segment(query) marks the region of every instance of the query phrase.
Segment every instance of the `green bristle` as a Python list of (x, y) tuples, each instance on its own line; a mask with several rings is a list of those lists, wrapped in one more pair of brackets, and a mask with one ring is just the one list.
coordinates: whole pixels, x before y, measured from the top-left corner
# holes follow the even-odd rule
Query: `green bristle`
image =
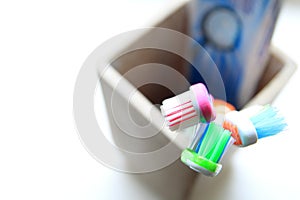
[(226, 147), (231, 136), (231, 133), (229, 131), (225, 130), (223, 130), (223, 131), (220, 138), (218, 142), (214, 148), (213, 154), (211, 155), (210, 160), (212, 160), (214, 162), (219, 162), (219, 161), (223, 154)]
[(218, 162), (223, 154), (224, 151), (231, 136), (231, 134), (229, 131), (225, 130), (220, 126), (214, 123), (211, 123), (203, 139), (202, 139), (198, 153), (198, 155), (202, 156), (216, 163)]
[(215, 176), (221, 171), (222, 165), (218, 163), (228, 148), (233, 144), (234, 140), (231, 136), (231, 134), (229, 131), (225, 130), (220, 126), (214, 123), (210, 123), (201, 136), (197, 145), (196, 148), (190, 149), (188, 148), (183, 151), (181, 155), (181, 161), (187, 165), (194, 170), (208, 176)]

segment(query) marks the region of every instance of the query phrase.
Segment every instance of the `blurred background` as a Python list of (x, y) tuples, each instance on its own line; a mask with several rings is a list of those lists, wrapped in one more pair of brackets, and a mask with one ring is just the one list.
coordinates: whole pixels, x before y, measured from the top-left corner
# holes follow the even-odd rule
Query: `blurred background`
[[(181, 0), (122, 0), (100, 1), (22, 1), (0, 1), (0, 138), (0, 199), (7, 199), (162, 199), (177, 186), (172, 180), (159, 189), (152, 185), (149, 192), (147, 185), (131, 180), (117, 183), (116, 172), (102, 165), (90, 156), (82, 144), (77, 134), (73, 116), (73, 94), (76, 78), (83, 63), (89, 54), (99, 45), (110, 38), (123, 32), (138, 28), (149, 27), (165, 17), (169, 12), (188, 2)], [(300, 76), (298, 69), (293, 75), (272, 103), (281, 110), (289, 125), (289, 129), (284, 133), (251, 147), (234, 152), (233, 156), (224, 163), (226, 170), (216, 178), (198, 177), (184, 194), (184, 199), (266, 199), (300, 199), (300, 194), (297, 183), (300, 179), (299, 165), (296, 159), (299, 154), (298, 111)], [(285, 0), (281, 9), (272, 40), (272, 44), (290, 58), (298, 67), (300, 63), (299, 39), (300, 31), (300, 0)], [(118, 177), (126, 178), (127, 174), (118, 173)]]

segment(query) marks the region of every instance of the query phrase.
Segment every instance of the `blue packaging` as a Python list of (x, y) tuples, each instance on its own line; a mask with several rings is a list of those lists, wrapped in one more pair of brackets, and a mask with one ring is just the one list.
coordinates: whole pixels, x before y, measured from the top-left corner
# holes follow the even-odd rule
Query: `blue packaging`
[[(255, 94), (258, 83), (264, 71), (269, 55), (269, 49), (270, 43), (276, 22), (281, 6), (281, 0), (193, 0), (190, 5), (190, 35), (199, 43), (204, 47), (217, 66), (222, 77), (226, 92), (226, 99), (219, 97), (218, 91), (211, 91), (216, 98), (222, 98), (239, 108), (246, 104), (251, 98)], [(211, 63), (204, 59), (203, 53), (198, 52), (194, 52), (194, 59), (196, 64), (195, 68), (205, 68), (205, 70), (209, 70)], [(216, 76), (212, 73), (210, 77), (203, 78), (194, 68), (191, 72), (191, 84), (201, 82), (205, 83), (204, 79), (214, 79)]]

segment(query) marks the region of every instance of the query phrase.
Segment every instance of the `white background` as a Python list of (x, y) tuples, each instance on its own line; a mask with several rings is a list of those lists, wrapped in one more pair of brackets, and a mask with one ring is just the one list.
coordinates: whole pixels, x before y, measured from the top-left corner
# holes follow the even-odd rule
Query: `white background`
[[(96, 47), (109, 38), (124, 31), (147, 26), (165, 10), (183, 1), (153, 0), (68, 1), (64, 0), (42, 1), (32, 0), (26, 1), (13, 0), (0, 2), (0, 199), (97, 199), (97, 192), (109, 179), (111, 171), (101, 165), (88, 154), (82, 145), (77, 135), (72, 112), (72, 98), (76, 77), (84, 60)], [(300, 75), (298, 70), (274, 103), (284, 113), (290, 126), (288, 131), (248, 150), (239, 151), (233, 159), (240, 158), (235, 166), (237, 170), (236, 176), (231, 179), (224, 188), (213, 194), (207, 193), (206, 199), (212, 198), (245, 199), (300, 199), (300, 194), (297, 183), (300, 179), (298, 159), (299, 155), (299, 94)], [(288, 55), (299, 65), (300, 61), (299, 46), (300, 22), (300, 1), (288, 1), (283, 8), (274, 37), (273, 43)], [(247, 156), (264, 163), (268, 166), (249, 166), (246, 159), (240, 159)], [(249, 190), (236, 193), (240, 184), (249, 184)], [(199, 190), (204, 184), (200, 178), (198, 182)], [(196, 200), (201, 196), (195, 192), (193, 196)], [(115, 192), (118, 188), (111, 188), (111, 192)]]

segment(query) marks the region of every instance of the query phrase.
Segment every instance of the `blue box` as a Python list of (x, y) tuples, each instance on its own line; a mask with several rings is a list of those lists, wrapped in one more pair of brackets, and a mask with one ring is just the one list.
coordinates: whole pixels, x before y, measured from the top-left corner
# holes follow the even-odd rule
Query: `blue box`
[[(240, 109), (255, 94), (258, 83), (264, 71), (269, 55), (269, 49), (270, 43), (276, 22), (281, 6), (281, 0), (193, 0), (190, 5), (190, 16), (189, 33), (197, 42), (201, 44), (210, 56), (217, 66), (223, 80), (226, 92), (226, 99), (220, 97), (217, 91), (211, 91), (214, 96), (226, 100)], [(204, 68), (208, 71), (212, 64), (208, 62), (203, 58), (203, 53), (199, 52), (195, 52), (194, 59), (196, 64), (196, 68)], [(211, 73), (211, 77), (202, 77), (194, 68), (191, 72), (191, 83), (204, 82), (205, 79), (214, 79), (215, 75)]]

